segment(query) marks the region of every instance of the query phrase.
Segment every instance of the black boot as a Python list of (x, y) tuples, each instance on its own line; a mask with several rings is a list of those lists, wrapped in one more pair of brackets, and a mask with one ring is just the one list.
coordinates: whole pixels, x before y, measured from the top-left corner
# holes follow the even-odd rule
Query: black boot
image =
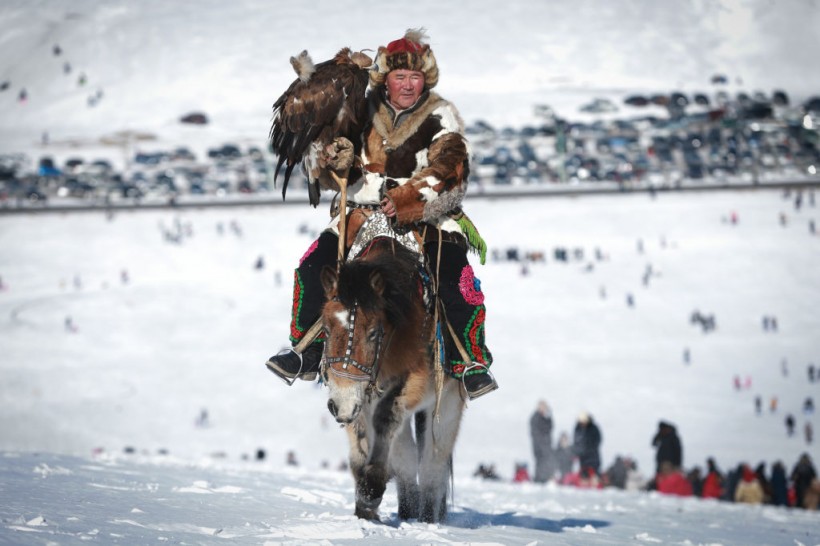
[(498, 385), (494, 378), (489, 372), (483, 364), (476, 364), (472, 368), (485, 368), (481, 373), (475, 373), (468, 375), (463, 375), (462, 380), (469, 399), (473, 400), (483, 395), (498, 389)]
[(270, 357), (266, 363), (267, 368), (281, 378), (290, 385), (298, 378), (307, 381), (311, 381), (315, 380), (318, 374), (323, 351), (323, 343), (313, 343), (300, 355), (291, 349), (271, 357)]

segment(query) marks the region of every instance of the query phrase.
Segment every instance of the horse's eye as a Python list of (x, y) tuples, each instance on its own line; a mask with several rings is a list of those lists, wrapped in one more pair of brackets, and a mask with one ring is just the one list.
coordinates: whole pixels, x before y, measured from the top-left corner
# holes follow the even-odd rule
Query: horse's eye
[(372, 329), (368, 334), (368, 339), (370, 342), (374, 342), (377, 340), (378, 334), (378, 329)]

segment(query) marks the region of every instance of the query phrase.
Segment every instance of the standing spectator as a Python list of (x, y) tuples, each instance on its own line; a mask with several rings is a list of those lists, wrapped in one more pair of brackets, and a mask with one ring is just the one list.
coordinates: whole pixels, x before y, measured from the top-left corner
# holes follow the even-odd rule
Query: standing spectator
[(536, 410), (530, 418), (530, 431), (535, 462), (534, 482), (539, 483), (543, 483), (553, 478), (555, 473), (555, 459), (552, 446), (552, 436), (553, 422), (550, 409), (546, 401), (542, 400), (538, 403)]
[(770, 480), (766, 478), (765, 466), (766, 466), (765, 462), (760, 462), (758, 466), (755, 469), (755, 475), (762, 488), (764, 495), (764, 503), (770, 503), (772, 496), (772, 491), (771, 484)]
[(670, 464), (673, 470), (679, 470), (682, 465), (682, 446), (675, 427), (671, 424), (664, 421), (659, 421), (658, 430), (652, 440), (652, 444), (656, 449), (656, 474), (660, 473), (662, 464), (666, 462)]
[(782, 461), (777, 460), (772, 467), (772, 474), (770, 482), (771, 490), (771, 503), (777, 506), (788, 506), (788, 483), (785, 466)]
[(805, 500), (806, 494), (816, 479), (817, 475), (815, 468), (808, 453), (803, 453), (793, 469), (790, 477), (794, 487), (797, 507), (806, 508)]
[(762, 399), (760, 395), (756, 395), (754, 400), (755, 406), (755, 411), (757, 415), (760, 415), (762, 411)]
[(813, 398), (811, 397), (807, 397), (804, 402), (803, 407), (803, 411), (805, 415), (812, 415), (814, 412), (814, 407)]
[(555, 452), (555, 458), (557, 465), (559, 475), (559, 479), (563, 482), (564, 478), (572, 472), (574, 454), (570, 443), (568, 434), (566, 432), (562, 432), (559, 437), (559, 440)]
[(584, 411), (579, 414), (574, 431), (573, 442), (573, 450), (579, 461), (581, 475), (591, 477), (593, 473), (597, 476), (600, 472), (600, 455), (599, 451), (602, 438), (599, 428), (588, 413)]
[(785, 419), (785, 423), (787, 434), (791, 438), (794, 434), (795, 421), (792, 414), (788, 414)]
[(815, 367), (813, 363), (810, 363), (807, 369), (809, 382), (812, 383), (815, 381)]
[(724, 479), (714, 459), (710, 457), (707, 460), (707, 475), (703, 482), (702, 495), (703, 498), (711, 498), (720, 499), (723, 495), (723, 487)]
[(764, 499), (764, 494), (763, 489), (754, 472), (747, 464), (743, 464), (740, 473), (740, 479), (735, 490), (734, 497), (735, 502), (751, 504), (762, 504)]
[(736, 489), (743, 473), (743, 465), (739, 464), (734, 470), (729, 470), (726, 476), (725, 485), (722, 500), (734, 501)]
[(811, 421), (806, 421), (804, 428), (804, 434), (805, 440), (808, 445), (812, 444), (813, 440), (813, 427)]

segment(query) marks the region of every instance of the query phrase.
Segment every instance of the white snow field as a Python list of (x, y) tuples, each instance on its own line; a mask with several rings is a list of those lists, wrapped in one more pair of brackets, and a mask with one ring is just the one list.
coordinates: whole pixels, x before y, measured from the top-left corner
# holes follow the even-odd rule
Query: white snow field
[[(570, 430), (579, 411), (590, 411), (603, 430), (602, 459), (607, 467), (617, 454), (633, 456), (646, 477), (655, 466), (650, 441), (660, 418), (678, 425), (687, 469), (714, 455), (724, 471), (738, 463), (782, 460), (789, 470), (803, 451), (820, 461), (817, 443), (807, 444), (801, 431), (818, 417), (801, 412), (804, 399), (816, 396), (820, 383), (808, 383), (807, 365), (820, 365), (820, 240), (807, 227), (820, 216), (806, 198), (800, 212), (778, 191), (672, 193), (503, 200), (468, 198), (467, 209), (493, 250), (543, 251), (548, 259), (521, 276), (521, 264), (498, 261), (475, 267), (487, 297), (489, 340), (500, 390), (468, 405), (455, 456), (455, 493), (448, 522), (436, 525), (397, 521), (394, 488), (387, 488), (380, 525), (353, 517), (353, 480), (337, 468), (346, 453), (345, 439), (325, 408), (325, 390), (303, 382), (287, 388), (262, 363), (287, 343), (292, 269), (328, 216), (305, 205), (226, 209), (0, 215), (0, 544), (330, 544), (813, 545), (820, 544), (818, 513), (612, 490), (595, 491), (509, 482), (515, 462), (531, 460), (527, 420), (541, 397), (553, 407), (556, 433)], [(409, 5), (347, 0), (287, 4), (259, 0), (168, 2), (5, 0), (0, 4), (0, 81), (10, 84), (0, 95), (0, 152), (55, 157), (108, 158), (121, 168), (138, 152), (187, 145), (201, 158), (208, 148), (228, 142), (264, 147), (274, 100), (294, 77), (287, 58), (306, 48), (320, 61), (344, 46), (373, 49), (401, 36), (408, 27), (426, 26), (441, 69), (439, 92), (458, 106), (467, 124), (483, 119), (498, 127), (537, 124), (533, 106), (547, 103), (562, 117), (592, 121), (577, 107), (599, 96), (619, 102), (628, 93), (788, 91), (794, 104), (819, 91), (820, 10), (814, 1), (741, 0), (660, 2), (650, 0), (550, 2), (477, 0), (467, 3), (418, 0)], [(717, 330), (706, 335), (688, 320), (695, 309), (716, 316)], [(471, 476), (478, 463), (494, 463), (504, 480), (484, 483)], [(180, 125), (179, 117), (200, 110), (211, 119), (207, 126)], [(783, 421), (788, 412), (797, 419), (797, 435), (787, 438)], [(762, 316), (777, 316), (778, 332), (762, 330)], [(729, 76), (725, 88), (708, 83), (716, 72)], [(751, 388), (735, 391), (734, 377), (751, 378)], [(569, 263), (554, 260), (556, 247), (569, 249)], [(289, 450), (299, 458), (299, 467), (283, 466)], [(178, 244), (164, 239), (163, 231), (183, 233)], [(654, 112), (623, 107), (620, 117)], [(757, 394), (764, 400), (761, 416), (753, 408)], [(253, 269), (261, 255), (267, 267)]]
[[(678, 425), (687, 469), (713, 455), (725, 471), (741, 462), (784, 462), (790, 471), (802, 451), (818, 460), (816, 444), (806, 445), (802, 433), (787, 438), (783, 418), (794, 413), (800, 431), (817, 417), (801, 413), (804, 398), (817, 395), (818, 383), (808, 383), (807, 364), (819, 362), (820, 238), (806, 227), (820, 215), (809, 203), (798, 211), (778, 190), (565, 198), (468, 200), (467, 209), (493, 250), (544, 251), (547, 260), (521, 275), (521, 264), (502, 261), (475, 266), (488, 300), (488, 339), (501, 389), (468, 405), (455, 456), (455, 502), (446, 525), (398, 524), (393, 486), (382, 507), (383, 526), (352, 517), (353, 489), (348, 473), (335, 470), (346, 455), (345, 439), (325, 408), (325, 391), (302, 381), (289, 388), (264, 368), (265, 358), (285, 345), (289, 322), (291, 270), (327, 217), (306, 205), (174, 211), (0, 216), (0, 350), (1, 450), (0, 539), (10, 543), (61, 544), (95, 537), (102, 542), (135, 544), (164, 539), (189, 544), (243, 541), (250, 543), (339, 543), (364, 539), (376, 544), (395, 539), (409, 543), (612, 544), (635, 542), (678, 544), (819, 544), (818, 514), (794, 509), (755, 507), (623, 491), (583, 491), (565, 487), (509, 484), (515, 462), (531, 460), (527, 421), (540, 397), (552, 404), (557, 432), (570, 430), (579, 411), (588, 410), (602, 427), (604, 467), (618, 455), (634, 456), (645, 477), (655, 469), (650, 441), (661, 418)], [(478, 482), (471, 474), (480, 462), (495, 463), (505, 483)], [(705, 334), (688, 320), (694, 308), (716, 316), (717, 330)], [(778, 317), (777, 333), (761, 328), (764, 314)], [(733, 376), (751, 377), (751, 388), (735, 392)], [(181, 243), (168, 242), (161, 232), (181, 227)], [(567, 264), (552, 258), (556, 246), (571, 249)], [(300, 468), (283, 468), (286, 452), (295, 451)], [(762, 415), (755, 414), (753, 398), (758, 394), (766, 401)], [(641, 281), (648, 263), (654, 272), (647, 287)], [(203, 407), (208, 413), (207, 426), (196, 426)], [(777, 412), (767, 410), (770, 397), (778, 396)], [(268, 453), (264, 461), (253, 460), (259, 447)], [(681, 357), (685, 346), (692, 352), (688, 366)], [(626, 305), (626, 293), (634, 294), (634, 308)], [(266, 269), (252, 267), (261, 255)]]

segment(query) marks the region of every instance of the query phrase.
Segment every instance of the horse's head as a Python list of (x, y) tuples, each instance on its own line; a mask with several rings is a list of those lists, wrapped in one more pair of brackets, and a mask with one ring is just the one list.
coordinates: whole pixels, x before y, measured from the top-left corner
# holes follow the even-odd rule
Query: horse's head
[(374, 246), (366, 256), (346, 263), (338, 271), (327, 266), (320, 275), (326, 298), (322, 318), (326, 337), (322, 376), (330, 391), (328, 408), (339, 423), (350, 423), (356, 418), (364, 405), (368, 392), (381, 378), (382, 361), (394, 331), (407, 325), (411, 328), (416, 328), (408, 318), (418, 306), (413, 303), (418, 294), (416, 259), (406, 250), (397, 251), (389, 246)]
[(368, 387), (376, 380), (385, 334), (385, 319), (383, 307), (377, 304), (384, 292), (384, 278), (379, 271), (372, 271), (364, 283), (357, 286), (359, 294), (371, 297), (361, 300), (350, 295), (350, 285), (343, 285), (341, 291), (344, 297), (340, 293), (339, 275), (331, 267), (323, 269), (321, 277), (327, 300), (323, 310), (323, 323), (326, 336), (322, 377), (330, 391), (328, 408), (337, 421), (344, 424), (352, 422), (358, 415), (363, 406)]

